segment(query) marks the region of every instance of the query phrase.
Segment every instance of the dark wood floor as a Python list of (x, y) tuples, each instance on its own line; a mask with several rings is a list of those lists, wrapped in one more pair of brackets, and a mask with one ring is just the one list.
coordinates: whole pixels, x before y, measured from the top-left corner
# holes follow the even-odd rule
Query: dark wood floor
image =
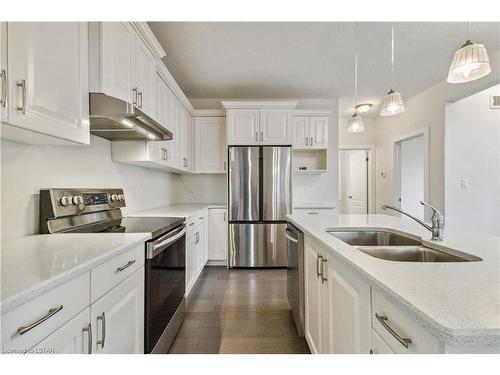
[(206, 267), (190, 294), (187, 304), (187, 310), (184, 322), (170, 350), (174, 354), (209, 354), (222, 353), (245, 354), (292, 354), (310, 353), (305, 339), (298, 337), (286, 296), (286, 271), (282, 269), (248, 269), (228, 270), (223, 267)]

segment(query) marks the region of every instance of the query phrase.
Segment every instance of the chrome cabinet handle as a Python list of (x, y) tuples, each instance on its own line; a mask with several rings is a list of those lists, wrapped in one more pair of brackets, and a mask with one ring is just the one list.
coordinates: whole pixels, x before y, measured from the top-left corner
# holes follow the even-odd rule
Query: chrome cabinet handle
[(138, 96), (137, 87), (134, 87), (133, 90), (133, 105), (136, 105), (137, 107), (137, 102)]
[(318, 279), (321, 275), (321, 273), (319, 269), (319, 264), (323, 262), (321, 262), (319, 261), (323, 259), (323, 257), (319, 255), (317, 255), (317, 261), (316, 265), (317, 277)]
[(138, 98), (137, 102), (139, 103), (139, 99), (140, 99), (140, 104), (139, 104), (138, 105), (139, 108), (142, 109), (143, 103), (143, 95), (142, 91), (139, 91), (137, 95), (138, 97)]
[(203, 220), (204, 218), (205, 217), (201, 216), (200, 215), (199, 220)]
[(16, 84), (17, 88), (21, 88), (21, 105), (17, 105), (16, 109), (18, 110), (16, 111), (21, 111), (23, 115), (25, 114), (26, 110), (26, 82), (23, 78), (23, 80), (18, 80)]
[(101, 345), (101, 348), (103, 348), (105, 343), (106, 333), (106, 327), (105, 314), (103, 311), (102, 315), (98, 316), (97, 318), (98, 322), (100, 319), (102, 322), (102, 326), (101, 324), (102, 330), (102, 338), (101, 340), (97, 340), (96, 344), (99, 345)]
[(310, 146), (313, 146), (313, 137), (310, 137)]
[(132, 265), (137, 261), (135, 259), (128, 262), (128, 263), (123, 266), (119, 267), (116, 269), (116, 273), (120, 272), (126, 269)]
[(223, 170), (226, 171), (226, 161), (224, 161), (223, 164)]
[(306, 145), (307, 147), (309, 144), (308, 139), (310, 138), (306, 137), (305, 139)]
[(87, 327), (83, 328), (83, 332), (88, 332), (88, 348), (87, 352), (88, 354), (92, 354), (92, 328), (91, 323), (88, 323)]
[(380, 315), (377, 313), (375, 313), (377, 320), (381, 323), (384, 328), (388, 330), (394, 338), (396, 338), (406, 349), (412, 341), (411, 339), (402, 337), (397, 333), (388, 325), (387, 320), (388, 322), (388, 317), (386, 316)]
[(168, 161), (168, 149), (164, 149), (165, 155), (165, 160)]
[(258, 139), (258, 132), (255, 132), (255, 141), (258, 141), (259, 137)]
[(285, 237), (291, 241), (295, 243), (298, 243), (298, 239), (295, 238), (290, 235), (288, 230), (286, 230), (285, 233)]
[(4, 107), (6, 106), (7, 96), (7, 86), (6, 73), (5, 69), (1, 69), (0, 74), (2, 89), (1, 88), (0, 104), (3, 108)]
[(189, 223), (189, 227), (193, 226), (194, 224), (194, 222), (190, 222), (192, 223)]
[(324, 277), (324, 263), (328, 262), (327, 261), (327, 259), (323, 258), (322, 257), (321, 266), (321, 280), (322, 284), (328, 280), (326, 279), (328, 278)]
[(19, 327), (16, 332), (20, 335), (22, 335), (39, 325), (53, 316), (63, 309), (63, 305), (59, 305), (61, 306), (54, 308), (50, 308), (47, 313), (44, 316), (37, 320), (27, 325)]
[(260, 135), (260, 140), (262, 143), (263, 139), (263, 132), (261, 132)]

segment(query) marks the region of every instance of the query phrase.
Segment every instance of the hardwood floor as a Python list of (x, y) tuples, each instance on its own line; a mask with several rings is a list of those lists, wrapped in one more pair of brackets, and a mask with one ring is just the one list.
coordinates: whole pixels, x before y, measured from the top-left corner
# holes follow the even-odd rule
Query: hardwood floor
[(310, 353), (305, 339), (298, 337), (286, 296), (286, 269), (244, 269), (228, 270), (224, 267), (206, 267), (190, 294), (187, 304), (185, 320), (170, 350), (171, 354), (213, 354), (217, 353), (248, 354), (303, 354)]

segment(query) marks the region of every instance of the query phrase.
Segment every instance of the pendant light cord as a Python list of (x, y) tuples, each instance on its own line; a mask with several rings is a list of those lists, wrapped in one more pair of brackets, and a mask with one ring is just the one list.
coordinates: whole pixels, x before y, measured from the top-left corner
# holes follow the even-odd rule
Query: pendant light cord
[(470, 29), (471, 23), (469, 20), (467, 23), (467, 40), (470, 40)]
[[(391, 86), (395, 85), (394, 84), (394, 26), (392, 23), (391, 28)], [(392, 90), (392, 87), (391, 88)]]
[(354, 83), (354, 87), (355, 105), (354, 103), (355, 113), (356, 113), (357, 98), (358, 80), (358, 24), (356, 21), (355, 26), (355, 68)]

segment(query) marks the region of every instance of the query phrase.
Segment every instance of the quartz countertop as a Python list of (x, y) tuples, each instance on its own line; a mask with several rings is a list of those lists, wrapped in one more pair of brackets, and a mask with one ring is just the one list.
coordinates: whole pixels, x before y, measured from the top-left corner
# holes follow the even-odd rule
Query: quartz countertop
[(34, 235), (3, 241), (1, 245), (1, 309), (2, 313), (9, 311), (17, 306), (34, 298), (118, 255), (136, 246), (141, 245), (152, 237), (147, 233), (73, 233), (71, 234), (54, 234)]
[(212, 208), (226, 208), (228, 204), (224, 203), (182, 203), (180, 204), (175, 204), (153, 208), (131, 213), (126, 216), (135, 217), (183, 217), (187, 218), (192, 215), (196, 213), (205, 209)]
[[(441, 341), (451, 346), (472, 345), (500, 346), (500, 237), (470, 232), (446, 230), (444, 242), (429, 241), (431, 233), (410, 219), (386, 215), (313, 215), (298, 214), (289, 216), (289, 220), (306, 234), (315, 238), (328, 249), (333, 257), (355, 271), (366, 281), (378, 290)], [(424, 245), (436, 248), (457, 250), (480, 257), (483, 261), (473, 262), (441, 263), (420, 263), (387, 261), (367, 255), (326, 232), (326, 228), (386, 228), (392, 231), (407, 233), (422, 238)]]

